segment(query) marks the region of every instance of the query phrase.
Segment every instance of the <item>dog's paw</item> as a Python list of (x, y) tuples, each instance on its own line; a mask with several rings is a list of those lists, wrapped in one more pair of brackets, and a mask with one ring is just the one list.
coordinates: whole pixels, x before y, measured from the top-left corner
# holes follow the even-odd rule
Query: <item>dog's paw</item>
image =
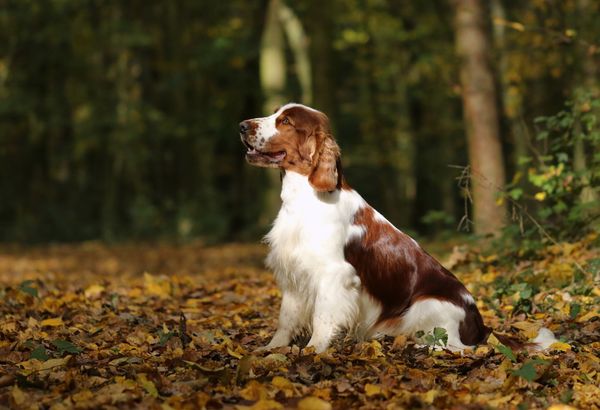
[(258, 347), (252, 351), (255, 353), (260, 353), (268, 351), (272, 349), (273, 348), (269, 345), (265, 345), (265, 346)]

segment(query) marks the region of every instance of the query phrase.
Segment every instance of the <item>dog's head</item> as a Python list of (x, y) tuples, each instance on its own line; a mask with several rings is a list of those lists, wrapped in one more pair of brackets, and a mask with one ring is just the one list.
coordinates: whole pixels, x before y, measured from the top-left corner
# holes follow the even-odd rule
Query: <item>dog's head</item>
[(290, 103), (281, 107), (273, 114), (267, 117), (257, 118), (247, 120), (240, 122), (240, 132), (241, 140), (247, 148), (246, 158), (249, 163), (257, 166), (279, 168), (296, 172), (308, 176), (310, 184), (318, 192), (332, 191), (341, 186), (341, 176), (339, 170), (340, 149), (331, 134), (329, 120), (326, 115), (319, 111), (303, 105)]

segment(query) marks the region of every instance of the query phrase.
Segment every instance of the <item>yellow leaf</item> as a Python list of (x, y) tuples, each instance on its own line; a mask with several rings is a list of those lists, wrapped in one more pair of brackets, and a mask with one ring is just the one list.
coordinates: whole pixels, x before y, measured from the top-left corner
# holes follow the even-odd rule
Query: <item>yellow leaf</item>
[(245, 399), (254, 401), (267, 398), (267, 391), (262, 384), (255, 380), (251, 380), (240, 392), (240, 396)]
[(439, 391), (434, 389), (432, 389), (423, 394), (421, 394), (421, 398), (424, 402), (428, 404), (432, 404), (435, 399), (439, 393)]
[(544, 192), (539, 192), (534, 195), (535, 199), (539, 201), (544, 201), (546, 197), (546, 193)]
[(285, 378), (280, 376), (276, 376), (272, 379), (271, 383), (272, 385), (284, 393), (285, 397), (292, 397), (294, 394), (294, 387), (292, 382)]
[(51, 359), (50, 359), (42, 363), (40, 367), (39, 366), (39, 370), (47, 370), (66, 365), (69, 361), (71, 357), (70, 355), (67, 356), (63, 358)]
[(532, 322), (524, 321), (519, 321), (521, 322), (516, 322), (510, 325), (513, 327), (523, 331), (526, 337), (529, 338), (535, 338), (538, 334), (541, 324), (537, 324)]
[(498, 407), (507, 403), (513, 398), (513, 394), (508, 394), (510, 395), (503, 396), (493, 399), (489, 400), (486, 404), (494, 408)]
[(96, 284), (89, 286), (84, 292), (85, 297), (88, 298), (95, 298), (99, 296), (105, 289), (103, 286)]
[(547, 408), (547, 410), (577, 410), (576, 408), (565, 404), (554, 404)]
[[(475, 353), (478, 356), (484, 356), (488, 354), (490, 350), (490, 348), (489, 346), (481, 345), (476, 348)], [(489, 344), (489, 340), (488, 338), (488, 342)]]
[(154, 276), (144, 272), (144, 284), (146, 292), (151, 295), (157, 296), (161, 298), (166, 298), (170, 297), (171, 293), (171, 284), (168, 278), (161, 276)]
[(383, 394), (383, 390), (382, 390), (381, 386), (372, 384), (366, 384), (364, 390), (365, 388), (365, 394), (369, 397), (376, 395)]
[(71, 357), (70, 355), (63, 358), (51, 359), (43, 362), (36, 359), (29, 360), (18, 363), (18, 366), (23, 369), (20, 373), (24, 375), (28, 375), (34, 372), (45, 370), (53, 369), (67, 364)]
[(147, 379), (146, 374), (142, 373), (141, 373), (137, 375), (137, 377), (138, 381), (142, 387), (146, 390), (149, 395), (155, 398), (158, 397), (158, 392), (156, 387), (153, 382)]
[(24, 393), (19, 389), (17, 385), (14, 385), (12, 389), (11, 390), (11, 397), (13, 402), (16, 406), (20, 406), (24, 405), (27, 399)]
[(315, 397), (317, 397), (326, 401), (330, 401), (331, 399), (331, 388), (329, 387), (325, 387), (321, 388), (315, 388), (312, 393)]
[(13, 321), (9, 322), (0, 324), (0, 330), (2, 330), (4, 332), (15, 332), (17, 329), (17, 323)]
[(298, 402), (298, 410), (331, 410), (332, 408), (331, 404), (326, 401), (313, 396), (308, 397), (304, 398)]
[(75, 402), (86, 402), (92, 400), (95, 396), (93, 392), (92, 392), (88, 389), (87, 389), (76, 393), (71, 396), (71, 399)]
[(567, 351), (571, 349), (571, 347), (569, 344), (561, 342), (555, 342), (550, 345), (550, 349), (562, 351)]
[(576, 319), (577, 322), (582, 323), (587, 321), (593, 318), (598, 317), (600, 316), (597, 311), (591, 311)]
[(493, 346), (498, 346), (496, 345), (502, 344), (500, 342), (493, 333), (490, 333), (490, 334), (487, 340), (487, 343)]
[(47, 319), (42, 321), (41, 324), (42, 327), (47, 326), (53, 327), (62, 326), (64, 325), (64, 323), (61, 317), (57, 317), (55, 318)]
[(512, 28), (516, 30), (521, 32), (525, 31), (525, 27), (522, 23), (516, 22), (510, 22), (509, 25)]
[(227, 347), (227, 351), (229, 355), (238, 359), (240, 359), (244, 356), (242, 354), (238, 353), (231, 349), (232, 348)]
[(246, 408), (249, 410), (274, 410), (283, 409), (283, 406), (279, 403), (278, 402), (273, 400), (262, 399), (258, 401), (253, 405)]

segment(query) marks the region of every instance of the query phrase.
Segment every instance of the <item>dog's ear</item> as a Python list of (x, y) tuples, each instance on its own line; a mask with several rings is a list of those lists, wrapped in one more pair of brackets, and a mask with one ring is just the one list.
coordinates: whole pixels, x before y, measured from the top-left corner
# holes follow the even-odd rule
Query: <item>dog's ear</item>
[(340, 156), (340, 151), (339, 147), (331, 135), (319, 129), (316, 133), (316, 142), (315, 151), (312, 156), (313, 168), (309, 176), (309, 182), (316, 191), (321, 192), (327, 192), (335, 190), (339, 185), (340, 176), (338, 172), (337, 164)]

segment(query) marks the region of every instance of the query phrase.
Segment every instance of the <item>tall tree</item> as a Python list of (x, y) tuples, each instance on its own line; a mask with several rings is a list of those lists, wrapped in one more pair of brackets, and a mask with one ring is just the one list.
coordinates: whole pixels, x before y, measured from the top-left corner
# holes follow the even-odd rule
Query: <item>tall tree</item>
[(491, 46), (488, 30), (489, 26), (483, 0), (453, 0), (455, 12), (455, 41), (460, 67), (460, 77), (462, 88), (463, 111), (469, 148), (469, 157), (473, 181), (474, 221), (475, 232), (479, 234), (498, 233), (505, 221), (505, 208), (497, 204), (496, 198), (497, 188), (505, 185), (505, 175), (502, 149), (500, 140), (498, 111), (494, 78), (490, 63), (489, 51)]
[[(260, 47), (260, 77), (264, 98), (263, 113), (267, 115), (272, 113), (274, 108), (287, 102), (289, 98), (286, 87), (287, 79), (287, 64), (285, 56), (286, 42), (285, 33), (296, 63), (296, 73), (301, 89), (301, 103), (312, 104), (312, 78), (307, 36), (300, 21), (294, 12), (281, 0), (270, 0), (266, 13), (265, 24)], [(259, 223), (264, 226), (273, 219), (279, 206), (279, 175), (269, 169), (269, 185), (264, 195), (264, 203), (263, 210)]]
[[(270, 0), (267, 8), (264, 28), (261, 41), (259, 66), (260, 76), (260, 81), (264, 99), (263, 110), (264, 115), (272, 113), (273, 109), (284, 103), (285, 99), (286, 78), (285, 39), (279, 16), (282, 4), (281, 0)], [(279, 204), (279, 199), (277, 187), (279, 176), (274, 170), (266, 170), (268, 177), (268, 186), (263, 195), (263, 206), (259, 221), (260, 225), (265, 226), (273, 219)]]

